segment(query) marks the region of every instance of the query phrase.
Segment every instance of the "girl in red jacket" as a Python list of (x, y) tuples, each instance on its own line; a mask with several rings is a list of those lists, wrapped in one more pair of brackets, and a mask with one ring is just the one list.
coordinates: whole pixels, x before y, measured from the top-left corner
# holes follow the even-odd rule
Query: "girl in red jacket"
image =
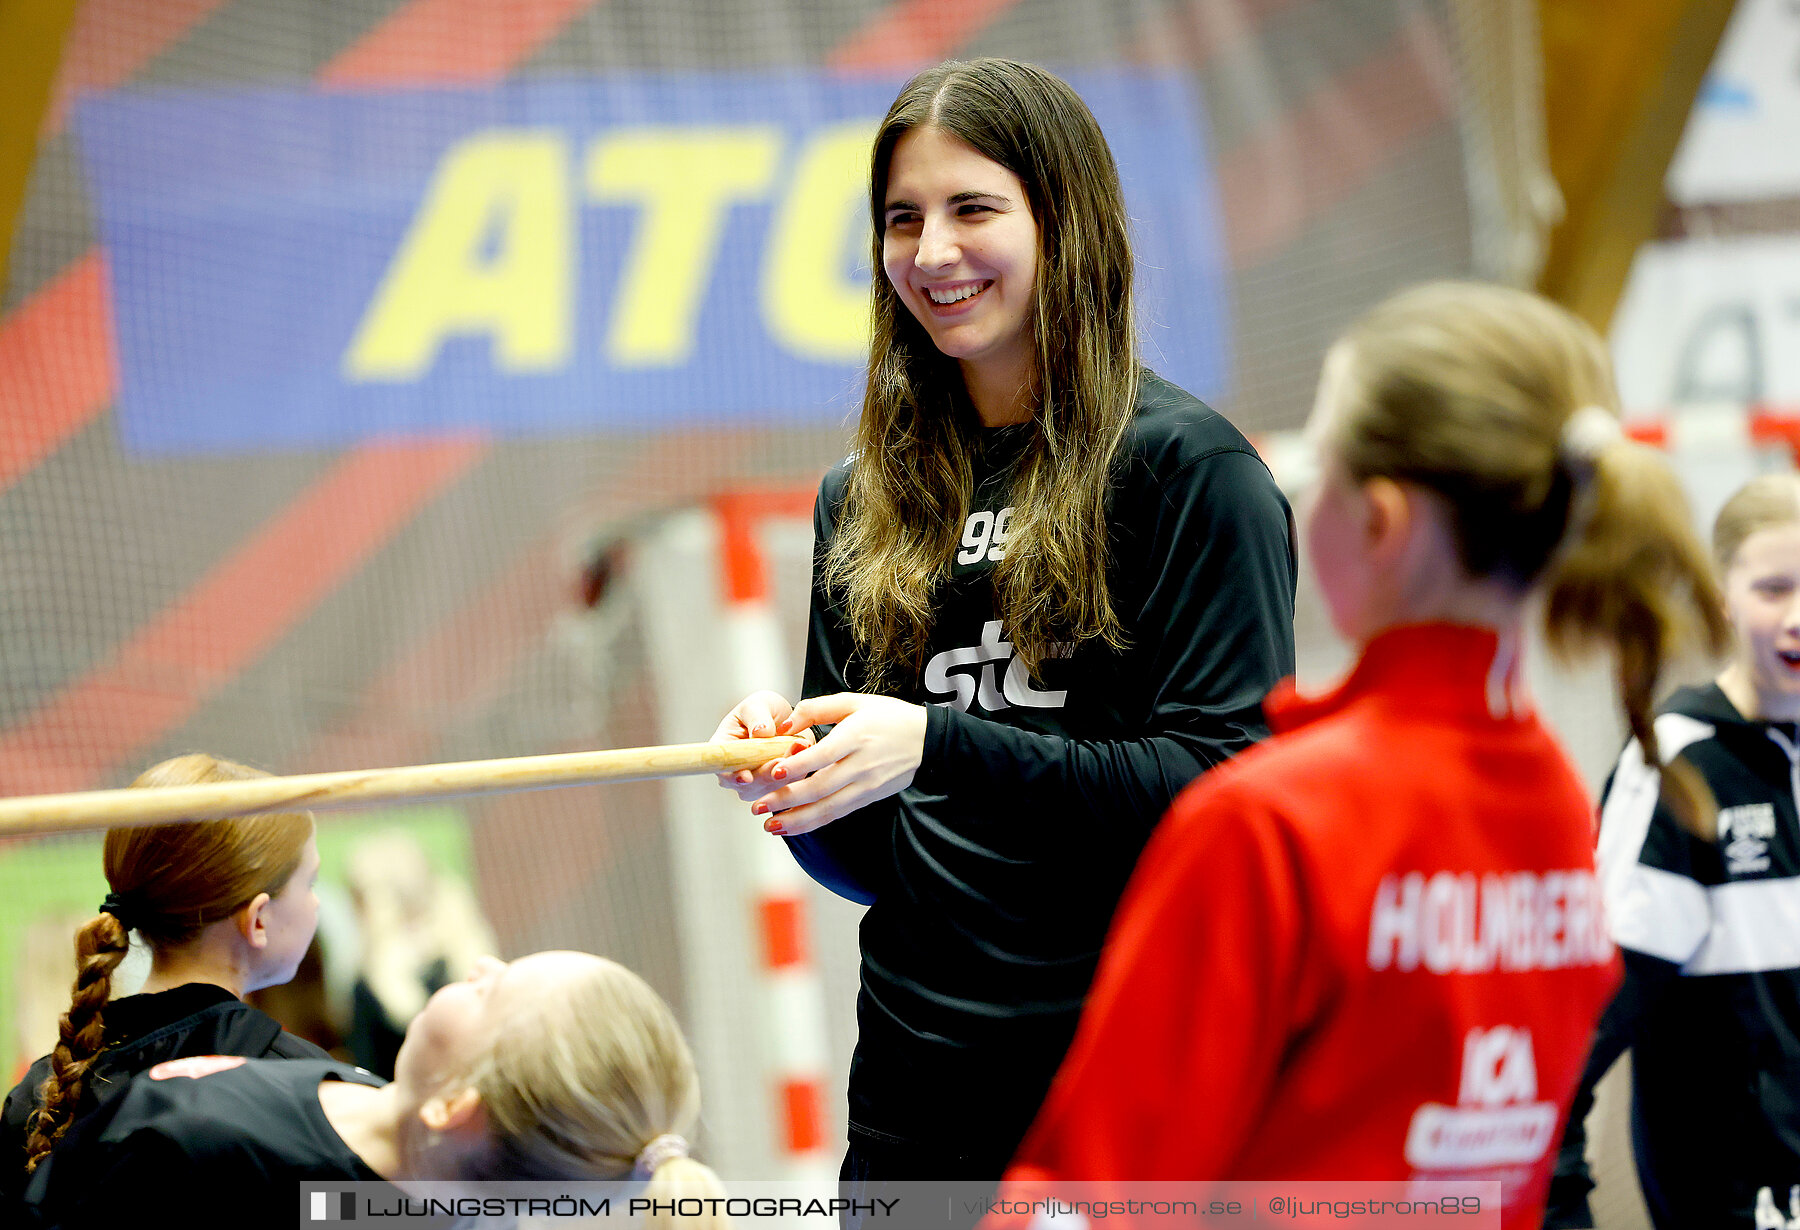
[[(1307, 547), (1335, 628), (1360, 651), (1350, 675), (1328, 695), (1302, 699), (1285, 683), (1266, 702), (1273, 738), (1202, 778), (1179, 798), (1142, 857), (1118, 915), (1074, 1045), (1008, 1180), (1488, 1180), (1502, 1183), (1505, 1226), (1537, 1225), (1565, 1112), (1596, 1020), (1618, 976), (1594, 878), (1592, 805), (1576, 771), (1522, 694), (1518, 668), (1526, 603), (1541, 591), (1552, 643), (1616, 647), (1621, 697), (1633, 732), (1658, 764), (1649, 705), (1662, 667), (1688, 630), (1723, 643), (1722, 601), (1676, 484), (1658, 455), (1621, 437), (1606, 350), (1592, 330), (1547, 300), (1501, 287), (1439, 283), (1405, 292), (1365, 316), (1329, 352), (1311, 425), (1321, 470), (1306, 518)], [(1695, 821), (1711, 808), (1703, 786), (1672, 773), (1665, 786)]]

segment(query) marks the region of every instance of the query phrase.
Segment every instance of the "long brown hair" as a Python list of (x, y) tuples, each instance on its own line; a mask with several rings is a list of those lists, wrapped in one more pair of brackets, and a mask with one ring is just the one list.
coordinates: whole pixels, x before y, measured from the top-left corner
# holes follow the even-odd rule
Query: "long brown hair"
[[(1032, 313), (1037, 407), (1030, 438), (1011, 475), (1010, 548), (993, 572), (998, 610), (1018, 656), (1033, 672), (1056, 644), (1094, 639), (1122, 648), (1125, 635), (1109, 594), (1107, 500), (1114, 463), (1133, 413), (1140, 373), (1132, 294), (1133, 266), (1123, 192), (1110, 148), (1089, 109), (1066, 83), (1040, 68), (1000, 58), (942, 64), (917, 75), (901, 90), (877, 134), (872, 156), (870, 193), (874, 270), (881, 271), (889, 167), (896, 142), (915, 127), (932, 126), (964, 142), (1021, 179), (1040, 236)], [(873, 691), (921, 663), (932, 626), (934, 593), (945, 578), (973, 497), (975, 430), (959, 368), (941, 353), (880, 272), (873, 278), (871, 345), (866, 388), (844, 511), (823, 567), (826, 587), (840, 593), (862, 661), (863, 687)]]
[[(203, 928), (230, 917), (262, 892), (277, 896), (298, 867), (314, 826), (310, 813), (302, 812), (107, 830), (104, 846), (104, 874), (130, 923), (156, 952), (180, 947), (196, 938)], [(82, 927), (75, 936), (76, 974), (69, 1011), (61, 1017), (58, 1044), (50, 1055), (51, 1073), (40, 1087), (26, 1147), (28, 1171), (33, 1171), (74, 1119), (87, 1073), (104, 1043), (103, 1008), (111, 994), (113, 973), (128, 951), (129, 933), (116, 914), (102, 911)], [(175, 786), (266, 777), (266, 772), (204, 754), (189, 754), (159, 763), (138, 776), (132, 786)]]
[[(1550, 644), (1566, 654), (1599, 643), (1614, 649), (1620, 706), (1649, 763), (1661, 764), (1651, 707), (1666, 664), (1695, 641), (1716, 655), (1730, 643), (1721, 591), (1676, 479), (1661, 455), (1609, 428), (1589, 449), (1572, 448), (1567, 429), (1575, 415), (1619, 414), (1606, 346), (1592, 329), (1566, 310), (1534, 294), (1493, 285), (1436, 282), (1399, 293), (1364, 316), (1340, 341), (1342, 384), (1332, 445), (1355, 480), (1386, 475), (1436, 491), (1449, 508), (1461, 563), (1470, 575), (1545, 586), (1544, 613)], [(1698, 831), (1710, 831), (1713, 801), (1696, 770), (1681, 761), (1663, 769), (1672, 805)]]

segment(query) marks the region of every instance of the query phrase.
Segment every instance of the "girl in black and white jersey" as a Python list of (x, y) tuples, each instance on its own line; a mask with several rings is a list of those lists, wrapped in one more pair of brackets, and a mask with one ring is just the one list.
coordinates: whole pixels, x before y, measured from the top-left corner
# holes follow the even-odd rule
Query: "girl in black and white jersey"
[(1626, 749), (1606, 789), (1598, 854), (1609, 924), (1625, 960), (1626, 980), (1601, 1022), (1565, 1137), (1547, 1226), (1592, 1227), (1584, 1127), (1595, 1084), (1625, 1049), (1632, 1050), (1632, 1141), (1645, 1201), (1659, 1230), (1701, 1226), (1769, 1230), (1800, 1230), (1800, 905), (1800, 820), (1794, 791), (1800, 756), (1795, 723), (1800, 721), (1800, 477), (1782, 473), (1755, 479), (1730, 498), (1716, 520), (1713, 546), (1736, 644), (1730, 662), (1709, 686), (1680, 689), (1665, 703), (1654, 729), (1663, 754), (1701, 774), (1719, 806), (1717, 833), (1695, 834), (1676, 817), (1635, 739)]

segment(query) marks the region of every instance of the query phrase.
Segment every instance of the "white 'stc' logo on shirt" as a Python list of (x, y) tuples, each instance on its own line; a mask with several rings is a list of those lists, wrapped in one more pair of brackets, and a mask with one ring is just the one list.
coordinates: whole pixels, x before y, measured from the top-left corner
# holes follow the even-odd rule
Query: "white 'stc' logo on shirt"
[(1023, 662), (1014, 656), (1011, 641), (1003, 640), (1000, 620), (986, 622), (978, 644), (971, 647), (947, 650), (932, 657), (925, 666), (923, 681), (928, 693), (949, 699), (932, 701), (966, 713), (977, 704), (983, 711), (998, 712), (1014, 706), (1025, 708), (1063, 708), (1067, 699), (1067, 690), (1041, 690), (1034, 687)]

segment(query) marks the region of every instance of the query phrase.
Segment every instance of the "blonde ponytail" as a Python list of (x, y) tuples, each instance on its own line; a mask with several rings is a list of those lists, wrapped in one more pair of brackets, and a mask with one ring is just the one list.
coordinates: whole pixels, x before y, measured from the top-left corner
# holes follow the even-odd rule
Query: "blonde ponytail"
[[(711, 1169), (687, 1156), (687, 1137), (699, 1116), (699, 1085), (691, 1051), (667, 1005), (639, 976), (611, 961), (593, 957), (586, 973), (564, 985), (559, 998), (510, 1021), (464, 1079), (479, 1092), (497, 1148), (464, 1177), (495, 1180), (623, 1180), (649, 1177), (645, 1195), (656, 1201), (724, 1197), (725, 1190)], [(722, 1207), (708, 1203), (698, 1217), (652, 1212), (645, 1225), (686, 1229), (727, 1226)]]
[[(656, 1167), (644, 1192), (645, 1197), (653, 1202), (652, 1211), (645, 1219), (646, 1230), (724, 1230), (730, 1224), (721, 1204), (709, 1202), (723, 1199), (727, 1194), (724, 1186), (710, 1167), (684, 1154), (667, 1158)], [(699, 1216), (669, 1213), (670, 1201), (697, 1198), (709, 1201)], [(660, 1211), (656, 1207), (657, 1203), (665, 1206)]]
[[(1662, 763), (1650, 714), (1667, 664), (1693, 646), (1718, 655), (1731, 640), (1720, 589), (1676, 479), (1661, 456), (1622, 437), (1617, 425), (1617, 399), (1605, 344), (1591, 328), (1563, 308), (1521, 290), (1475, 283), (1433, 283), (1402, 292), (1373, 309), (1347, 332), (1330, 359), (1342, 374), (1333, 443), (1353, 478), (1387, 477), (1415, 483), (1440, 494), (1450, 512), (1460, 561), (1470, 576), (1546, 588), (1546, 630), (1552, 647), (1570, 653), (1605, 645), (1616, 653), (1619, 699), (1627, 721), (1651, 763)], [(1665, 768), (1671, 804), (1696, 832), (1711, 833), (1714, 805), (1696, 770), (1680, 763)]]
[[(1550, 646), (1569, 657), (1600, 644), (1613, 649), (1620, 702), (1631, 735), (1640, 743), (1648, 763), (1663, 764), (1654, 728), (1653, 707), (1667, 662), (1695, 644), (1716, 655), (1728, 648), (1731, 634), (1724, 612), (1724, 599), (1707, 550), (1694, 532), (1687, 502), (1665, 459), (1648, 447), (1621, 438), (1596, 455), (1577, 506), (1580, 516), (1564, 549), (1554, 558), (1546, 577), (1545, 622)], [(1697, 834), (1712, 835), (1716, 805), (1699, 772), (1680, 760), (1663, 766), (1665, 794), (1678, 817)]]

